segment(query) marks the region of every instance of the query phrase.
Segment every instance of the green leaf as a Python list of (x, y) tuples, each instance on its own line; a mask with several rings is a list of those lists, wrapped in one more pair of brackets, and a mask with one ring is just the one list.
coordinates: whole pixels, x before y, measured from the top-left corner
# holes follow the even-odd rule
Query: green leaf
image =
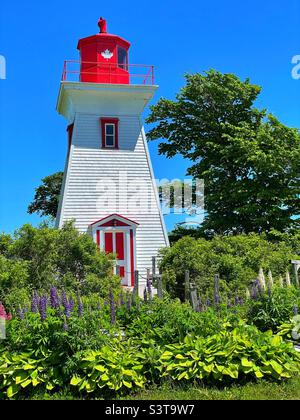
[(95, 367), (94, 365), (94, 369), (100, 372), (104, 372), (107, 370), (103, 367), (105, 366), (100, 365), (96, 365)]
[(71, 380), (70, 383), (71, 385), (76, 386), (80, 383), (82, 382), (82, 378), (78, 377), (79, 376), (74, 375)]
[(33, 382), (31, 381), (33, 380), (29, 379), (27, 380), (26, 380), (21, 383), (21, 387), (24, 388), (25, 388)]
[(14, 384), (10, 386), (9, 387), (7, 390), (7, 396), (8, 398), (12, 398), (13, 396), (17, 394), (20, 388), (20, 387), (21, 386)]
[(123, 380), (124, 387), (125, 386), (128, 388), (132, 388), (132, 384), (129, 382)]

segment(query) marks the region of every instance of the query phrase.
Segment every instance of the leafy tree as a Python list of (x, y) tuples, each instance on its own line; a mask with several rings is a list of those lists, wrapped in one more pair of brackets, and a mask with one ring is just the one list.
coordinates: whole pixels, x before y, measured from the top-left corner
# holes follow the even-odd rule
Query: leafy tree
[(84, 234), (80, 234), (73, 226), (72, 222), (67, 222), (59, 231), (59, 235), (57, 243), (57, 257), (56, 264), (60, 279), (66, 279), (72, 277), (75, 281), (77, 286), (83, 286), (86, 281), (87, 283), (87, 274), (94, 274), (94, 283), (110, 275), (112, 267), (112, 260), (110, 256), (99, 252), (97, 246), (90, 235)]
[(26, 224), (16, 231), (15, 238), (12, 248), (12, 257), (28, 262), (29, 279), (30, 287), (38, 289), (41, 288), (46, 288), (53, 283), (56, 272), (56, 266), (55, 264), (58, 258), (57, 248), (57, 244), (59, 236), (59, 231), (44, 224), (37, 228), (36, 228), (29, 224)]
[(25, 287), (28, 283), (29, 277), (28, 268), (28, 264), (26, 261), (18, 260), (12, 260), (8, 259), (1, 255), (0, 256), (0, 301), (4, 301), (7, 293), (9, 293), (13, 290), (20, 290)]
[(37, 213), (42, 216), (49, 216), (56, 217), (58, 207), (61, 188), (63, 177), (63, 172), (57, 172), (42, 179), (42, 184), (35, 191), (35, 195), (33, 201), (29, 204), (28, 209), (28, 214)]
[(250, 84), (249, 80), (242, 81), (233, 74), (221, 74), (213, 69), (203, 74), (186, 75), (186, 84), (177, 95), (175, 100), (160, 99), (158, 103), (151, 107), (151, 113), (147, 120), (148, 123), (157, 123), (148, 134), (149, 140), (164, 139), (159, 145), (159, 152), (170, 158), (179, 154), (193, 162), (188, 170), (188, 174), (205, 180), (205, 206), (207, 213), (202, 230), (214, 233), (245, 232), (256, 232), (269, 231), (273, 228), (281, 232), (299, 226), (300, 204), (299, 192), (300, 188), (300, 135), (298, 130), (286, 127), (273, 116), (255, 108), (254, 103), (261, 91), (260, 87)]
[(166, 286), (171, 295), (182, 298), (184, 291), (185, 270), (189, 270), (191, 282), (195, 283), (202, 297), (208, 296), (213, 298), (213, 278), (216, 273), (220, 274), (221, 293), (233, 297), (239, 293), (243, 296), (246, 289), (257, 276), (260, 266), (264, 269), (266, 275), (270, 269), (277, 284), (280, 275), (284, 276), (286, 269), (290, 267), (290, 260), (297, 257), (291, 238), (272, 242), (268, 241), (266, 235), (253, 233), (229, 236), (215, 236), (209, 240), (202, 238), (197, 239), (186, 236), (179, 240), (170, 248), (166, 248), (162, 252), (161, 268)]
[[(75, 290), (80, 286), (84, 292), (89, 293), (95, 289), (99, 290), (103, 290), (102, 283), (106, 284), (109, 278), (112, 277), (112, 257), (99, 251), (91, 236), (87, 234), (80, 234), (74, 227), (71, 221), (64, 225), (62, 229), (56, 229), (44, 223), (36, 229), (28, 223), (16, 231), (10, 251), (10, 258), (14, 263), (13, 268), (18, 262), (26, 264), (28, 276), (25, 286), (31, 289), (47, 289), (54, 284)], [(83, 287), (85, 282), (91, 282), (90, 275), (93, 275), (93, 287)], [(1, 263), (0, 265), (0, 281), (1, 279)], [(120, 280), (118, 277), (118, 282), (120, 285)]]
[(10, 252), (11, 246), (13, 242), (12, 236), (8, 234), (2, 233), (0, 235), (0, 255), (7, 256), (8, 256)]

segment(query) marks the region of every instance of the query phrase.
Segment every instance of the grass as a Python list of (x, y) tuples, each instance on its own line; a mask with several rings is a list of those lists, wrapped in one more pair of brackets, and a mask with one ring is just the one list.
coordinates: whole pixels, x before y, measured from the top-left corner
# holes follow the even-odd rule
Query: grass
[(274, 383), (266, 382), (252, 383), (240, 386), (235, 385), (230, 387), (221, 389), (204, 387), (169, 388), (165, 387), (161, 388), (145, 390), (137, 394), (129, 396), (123, 399), (146, 400), (300, 400), (300, 379), (299, 377), (283, 383)]
[[(235, 385), (227, 388), (220, 389), (212, 387), (189, 386), (183, 387), (171, 387), (166, 385), (162, 387), (153, 388), (148, 390), (144, 390), (138, 393), (129, 395), (125, 397), (112, 398), (116, 400), (166, 400), (170, 401), (175, 400), (300, 400), (300, 376), (286, 382), (278, 383), (263, 382), (255, 383), (251, 383), (239, 386)], [(43, 395), (36, 395), (30, 399), (39, 400), (74, 400), (79, 399), (72, 395), (67, 391), (51, 395), (47, 394)], [(82, 396), (80, 400), (88, 399)], [(92, 397), (90, 399), (98, 399)]]

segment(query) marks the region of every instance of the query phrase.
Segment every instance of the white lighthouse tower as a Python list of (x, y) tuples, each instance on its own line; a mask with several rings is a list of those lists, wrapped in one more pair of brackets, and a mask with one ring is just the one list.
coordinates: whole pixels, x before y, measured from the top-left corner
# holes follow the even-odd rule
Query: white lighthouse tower
[(128, 63), (129, 42), (116, 35), (107, 33), (105, 20), (101, 18), (98, 23), (101, 33), (79, 40), (80, 61), (65, 61), (56, 110), (68, 120), (68, 150), (57, 220), (57, 226), (61, 228), (66, 221), (73, 220), (76, 228), (81, 232), (87, 232), (91, 234), (101, 250), (116, 255), (116, 263), (123, 286), (134, 287), (134, 273), (137, 269), (140, 274), (140, 294), (145, 286), (146, 269), (151, 267), (152, 259), (160, 249), (168, 245), (168, 239), (161, 211), (151, 163), (141, 117), (142, 112), (153, 96), (158, 86), (154, 84), (153, 66), (132, 65)]

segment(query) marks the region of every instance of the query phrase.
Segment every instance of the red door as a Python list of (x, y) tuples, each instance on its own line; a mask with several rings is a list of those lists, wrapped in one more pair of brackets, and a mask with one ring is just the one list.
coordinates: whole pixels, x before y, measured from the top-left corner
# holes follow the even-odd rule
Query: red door
[(104, 242), (105, 252), (110, 253), (116, 253), (116, 262), (118, 269), (119, 274), (122, 279), (122, 284), (126, 284), (126, 267), (125, 244), (125, 237), (124, 232), (104, 232)]

